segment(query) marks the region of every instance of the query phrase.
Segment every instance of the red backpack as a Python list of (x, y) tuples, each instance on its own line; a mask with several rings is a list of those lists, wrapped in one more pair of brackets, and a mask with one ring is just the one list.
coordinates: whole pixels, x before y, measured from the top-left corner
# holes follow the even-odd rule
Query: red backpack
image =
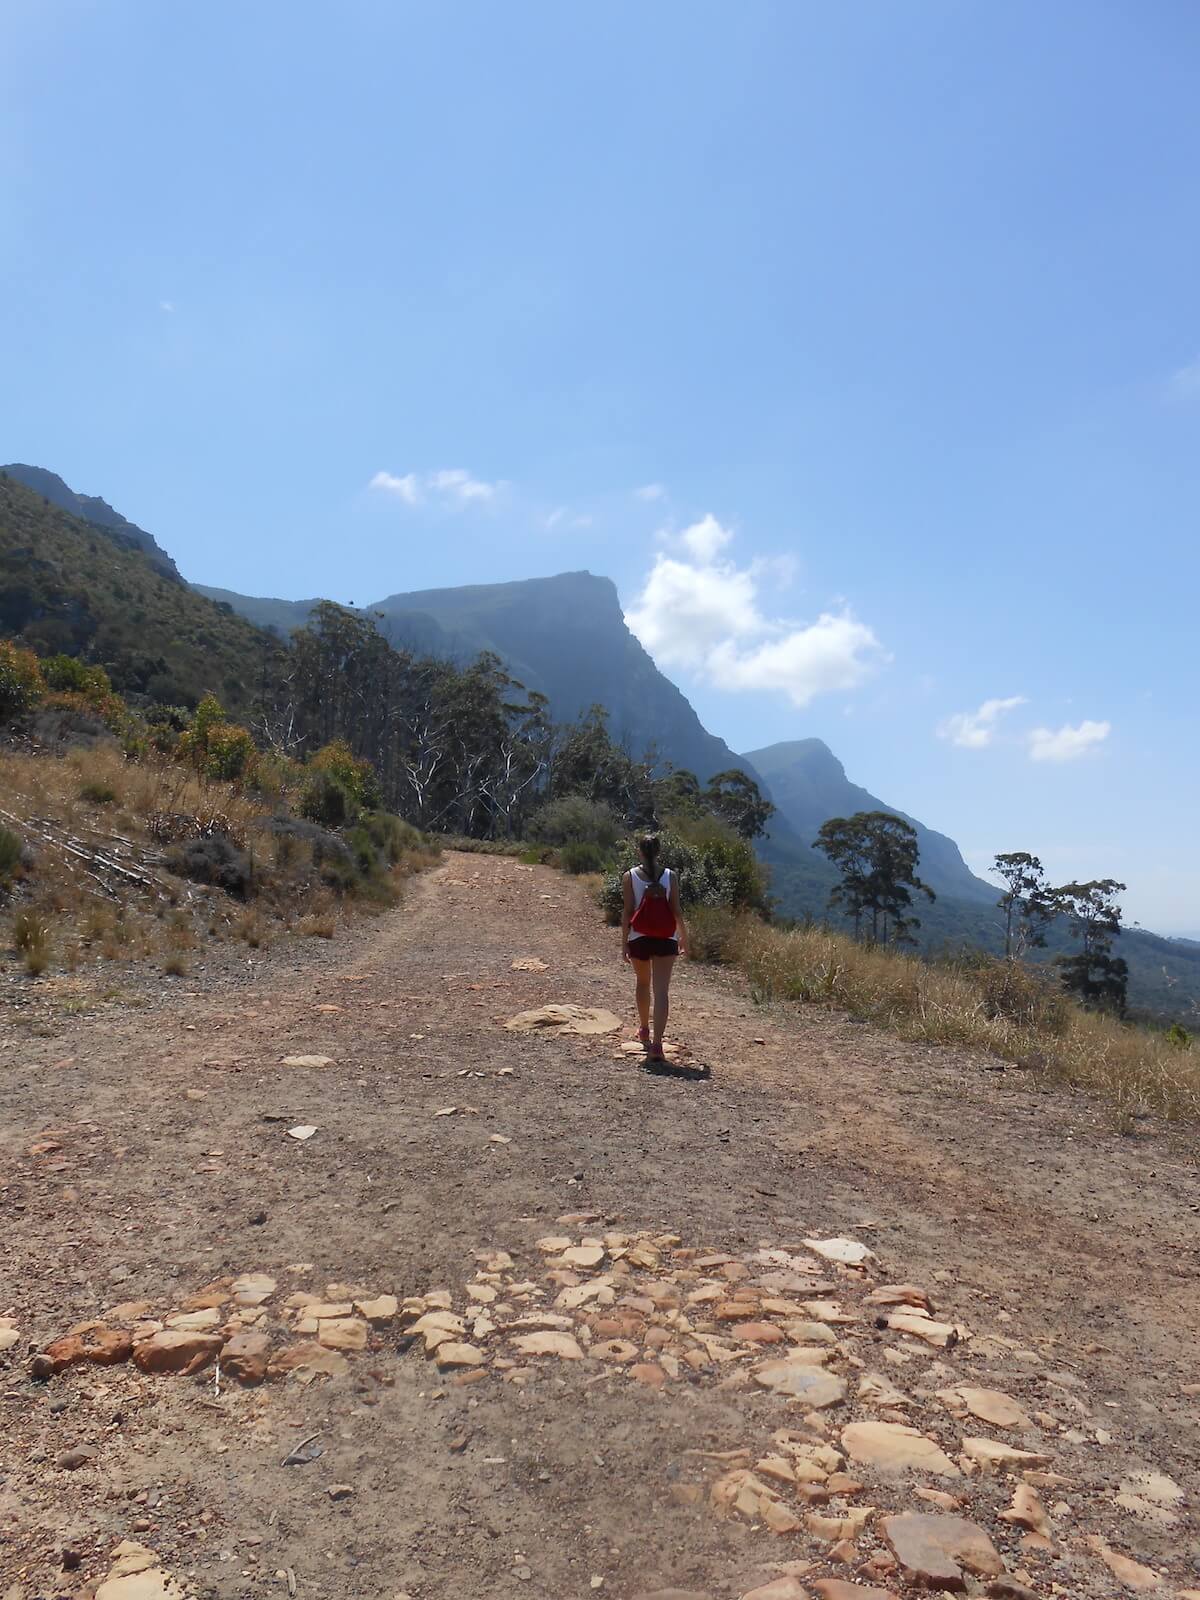
[(631, 931), (639, 937), (660, 938), (673, 938), (676, 932), (676, 921), (667, 890), (662, 886), (661, 876), (646, 883), (640, 902), (631, 919)]

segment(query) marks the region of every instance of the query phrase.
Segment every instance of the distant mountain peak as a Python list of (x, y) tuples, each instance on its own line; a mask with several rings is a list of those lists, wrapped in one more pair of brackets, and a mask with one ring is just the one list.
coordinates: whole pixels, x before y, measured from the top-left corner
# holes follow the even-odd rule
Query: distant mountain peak
[(937, 893), (980, 903), (993, 904), (998, 891), (971, 873), (954, 841), (922, 824), (849, 780), (843, 765), (823, 741), (815, 738), (778, 743), (744, 755), (743, 759), (761, 773), (782, 816), (810, 843), (823, 823), (832, 817), (852, 815), (861, 811), (887, 811), (915, 826), (920, 842), (920, 874)]

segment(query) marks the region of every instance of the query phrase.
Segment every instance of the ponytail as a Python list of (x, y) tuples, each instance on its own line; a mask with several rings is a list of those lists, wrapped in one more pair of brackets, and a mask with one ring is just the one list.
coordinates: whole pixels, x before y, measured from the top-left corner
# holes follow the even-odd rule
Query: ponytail
[(657, 860), (660, 849), (660, 838), (654, 834), (647, 834), (640, 839), (638, 845), (642, 863), (648, 874), (656, 883), (661, 874), (657, 866)]

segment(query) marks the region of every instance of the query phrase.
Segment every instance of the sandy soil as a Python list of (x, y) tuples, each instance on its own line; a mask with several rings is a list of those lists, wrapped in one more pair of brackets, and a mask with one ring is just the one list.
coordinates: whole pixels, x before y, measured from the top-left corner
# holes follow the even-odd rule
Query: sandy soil
[[(0, 1022), (0, 1308), (17, 1336), (0, 1358), (0, 1596), (90, 1596), (110, 1571), (120, 1539), (146, 1546), (151, 1595), (346, 1597), (633, 1597), (667, 1588), (732, 1600), (791, 1573), (794, 1595), (865, 1570), (889, 1593), (909, 1592), (880, 1529), (888, 1512), (939, 1510), (917, 1490), (949, 1492), (994, 1541), (1016, 1588), (967, 1573), (969, 1592), (1101, 1598), (1156, 1579), (1162, 1596), (1200, 1590), (1200, 1194), (1194, 1145), (1148, 1123), (1137, 1139), (1118, 1138), (1091, 1102), (967, 1053), (911, 1047), (844, 1017), (755, 1006), (736, 976), (680, 964), (675, 1035), (710, 1076), (652, 1076), (630, 1052), (631, 983), (609, 931), (573, 881), (502, 858), (451, 856), (395, 911), (327, 943), (288, 941), (255, 968), (215, 964), (141, 1005), (29, 1027), (16, 1011)], [(275, 1280), (261, 1323), (281, 1350), (286, 1296), (413, 1297), (444, 1289), (461, 1316), (473, 1281), (496, 1327), (463, 1335), (481, 1353), (478, 1369), (440, 1369), (407, 1326), (421, 1306), (374, 1326), (334, 1377), (302, 1371), (245, 1388), (211, 1364), (194, 1376), (145, 1376), (135, 1365), (75, 1365), (44, 1382), (29, 1374), (31, 1352), (128, 1301), (160, 1320), (201, 1287), (253, 1271)], [(861, 1487), (804, 1496), (775, 1484), (797, 1528), (776, 1534), (761, 1513), (711, 1504), (713, 1483), (780, 1450), (780, 1428), (800, 1452), (865, 1419), (906, 1420), (942, 1447), (953, 1474), (888, 1476), (870, 1463), (846, 1463)], [(689, 1364), (720, 1298), (741, 1292), (761, 1320), (786, 1329), (806, 1281), (809, 1307), (842, 1307), (828, 1368), (848, 1385), (846, 1400), (817, 1413), (761, 1387), (751, 1373), (771, 1348)], [(515, 1012), (557, 1001), (616, 1011), (624, 1032), (587, 1037), (521, 1036), (502, 1027)], [(613, 1285), (564, 1316), (583, 1359), (525, 1354), (507, 1320), (564, 1318), (559, 1294), (600, 1274)], [(954, 1333), (945, 1349), (891, 1328), (870, 1294), (889, 1283), (921, 1285)], [(965, 1385), (1004, 1391), (1027, 1413), (1021, 1429), (982, 1422), (938, 1394)], [(1000, 1516), (1030, 1472), (1050, 1521), (1043, 1542)], [(980, 1472), (963, 1439), (999, 1440), (1049, 1458)], [(804, 1239), (859, 1240), (873, 1252), (857, 1269), (821, 1261)], [(864, 1504), (878, 1513), (845, 1545), (806, 1516), (842, 1518)], [(602, 1242), (596, 1267), (537, 1246), (547, 1235)], [(882, 1373), (903, 1395), (882, 1406), (857, 1391), (863, 1372)], [(615, 1316), (635, 1354), (627, 1361), (599, 1353)], [(1096, 1540), (1148, 1569), (1114, 1574)], [(795, 1282), (752, 1295), (756, 1280), (781, 1272)], [(292, 1054), (331, 1057), (329, 1066), (282, 1066)], [(280, 1465), (301, 1443), (312, 1460)]]

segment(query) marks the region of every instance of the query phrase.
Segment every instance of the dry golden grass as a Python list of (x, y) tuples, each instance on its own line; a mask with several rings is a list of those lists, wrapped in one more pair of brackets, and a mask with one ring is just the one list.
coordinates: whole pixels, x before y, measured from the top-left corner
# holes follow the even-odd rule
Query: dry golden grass
[(960, 1046), (990, 1053), (1098, 1094), (1111, 1106), (1117, 1126), (1128, 1129), (1138, 1115), (1149, 1113), (1173, 1120), (1200, 1120), (1200, 1053), (1194, 1044), (1181, 1046), (1164, 1036), (1079, 1007), (1058, 991), (1050, 974), (987, 957), (954, 965), (928, 964), (909, 954), (863, 946), (822, 926), (783, 932), (754, 919), (702, 912), (692, 918), (693, 951), (700, 959), (731, 960), (748, 974), (756, 998), (818, 1004), (866, 1018), (908, 1040)]
[[(327, 866), (306, 838), (264, 839), (260, 826), (279, 806), (281, 797), (245, 795), (228, 784), (204, 781), (188, 768), (160, 756), (132, 762), (111, 742), (57, 756), (0, 750), (0, 806), (15, 819), (7, 826), (33, 849), (33, 863), (9, 870), (11, 893), (0, 897), (0, 966), (13, 955), (30, 975), (55, 970), (78, 971), (100, 962), (150, 962), (167, 973), (185, 974), (191, 952), (201, 941), (241, 939), (252, 949), (263, 948), (285, 928), (329, 940), (336, 935), (345, 897), (366, 911), (395, 904), (406, 878), (437, 863), (440, 854), (411, 830), (397, 846), (393, 866), (330, 888)], [(167, 869), (163, 832), (150, 830), (152, 817), (178, 817), (187, 825), (211, 823), (252, 859), (251, 899), (244, 905), (216, 886), (187, 880)], [(75, 853), (68, 845), (110, 857), (149, 880), (138, 884)], [(13, 941), (17, 928), (22, 929), (20, 950)]]

